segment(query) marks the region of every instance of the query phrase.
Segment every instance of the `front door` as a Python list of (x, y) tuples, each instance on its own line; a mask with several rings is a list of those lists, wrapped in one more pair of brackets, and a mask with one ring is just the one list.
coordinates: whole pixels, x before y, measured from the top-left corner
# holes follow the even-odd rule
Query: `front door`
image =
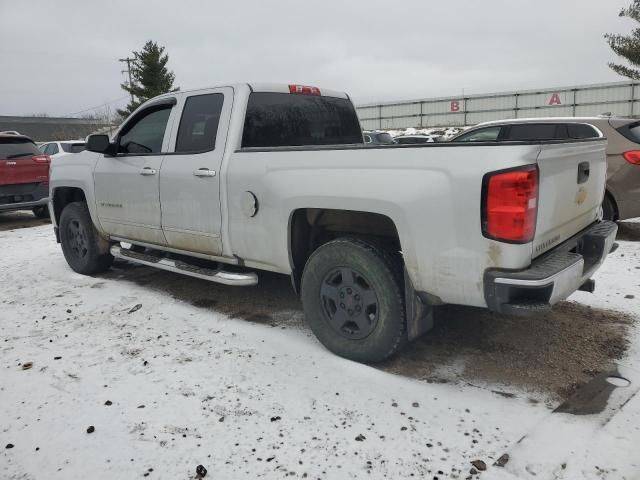
[(124, 125), (115, 141), (117, 154), (111, 156), (103, 154), (98, 161), (94, 174), (96, 206), (99, 220), (104, 230), (110, 235), (130, 240), (162, 245), (167, 244), (161, 229), (161, 214), (159, 192), (159, 175), (164, 155), (167, 149), (170, 117), (176, 99), (164, 99), (169, 101), (159, 102), (139, 112)]
[(217, 255), (222, 252), (221, 231), (220, 182), (220, 169), (224, 152), (230, 117), (233, 92), (232, 88), (215, 88), (201, 91), (182, 98), (182, 113), (177, 130), (172, 137), (174, 151), (165, 157), (160, 173), (160, 197), (162, 208), (162, 227), (168, 246), (179, 249), (208, 254)]

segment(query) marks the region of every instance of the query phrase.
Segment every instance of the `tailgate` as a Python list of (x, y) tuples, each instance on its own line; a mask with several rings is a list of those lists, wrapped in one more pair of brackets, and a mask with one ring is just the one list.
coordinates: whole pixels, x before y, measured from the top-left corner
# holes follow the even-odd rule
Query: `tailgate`
[(10, 185), (15, 183), (15, 168), (13, 168), (15, 165), (15, 161), (9, 160), (0, 159), (0, 186), (5, 185)]
[(536, 232), (533, 244), (533, 254), (534, 258), (571, 237), (591, 224), (598, 219), (605, 188), (606, 174), (606, 139), (592, 141), (542, 145), (538, 159), (539, 175), (539, 193)]
[(30, 156), (27, 158), (19, 158), (4, 160), (0, 160), (0, 185), (8, 185), (28, 183), (39, 183), (48, 181), (49, 163), (39, 156), (35, 157)]

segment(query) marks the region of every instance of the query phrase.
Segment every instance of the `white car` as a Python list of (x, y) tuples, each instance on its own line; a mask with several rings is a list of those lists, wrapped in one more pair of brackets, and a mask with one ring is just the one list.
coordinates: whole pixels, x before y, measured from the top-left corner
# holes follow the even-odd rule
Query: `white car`
[(39, 146), (39, 148), (43, 153), (48, 155), (52, 158), (56, 158), (75, 153), (81, 152), (85, 150), (85, 140), (77, 140), (75, 141), (60, 141), (44, 143)]

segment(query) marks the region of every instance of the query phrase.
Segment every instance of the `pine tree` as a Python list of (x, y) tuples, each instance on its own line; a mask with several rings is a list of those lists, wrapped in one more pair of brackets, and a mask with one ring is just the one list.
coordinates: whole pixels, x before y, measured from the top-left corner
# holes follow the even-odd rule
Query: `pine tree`
[(150, 40), (144, 46), (142, 50), (133, 52), (133, 60), (130, 65), (132, 82), (131, 85), (127, 83), (120, 84), (122, 88), (133, 96), (132, 99), (125, 109), (117, 111), (121, 116), (126, 117), (131, 113), (141, 104), (151, 98), (164, 93), (178, 91), (179, 87), (174, 88), (173, 85), (175, 77), (174, 73), (169, 71), (166, 66), (169, 59), (168, 55), (164, 54), (165, 48), (157, 45), (157, 43)]
[[(626, 59), (632, 67), (640, 67), (640, 28), (635, 28), (630, 35), (608, 34), (604, 35), (610, 47), (617, 55)], [(621, 75), (634, 80), (640, 79), (640, 71), (639, 69), (611, 62), (609, 65), (612, 70)], [(620, 17), (626, 17), (634, 20), (640, 24), (640, 0), (633, 0), (630, 6), (622, 10), (619, 14)]]

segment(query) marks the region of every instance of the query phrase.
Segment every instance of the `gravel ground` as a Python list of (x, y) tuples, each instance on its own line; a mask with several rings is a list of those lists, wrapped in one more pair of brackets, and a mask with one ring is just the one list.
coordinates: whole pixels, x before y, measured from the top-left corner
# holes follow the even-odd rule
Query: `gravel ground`
[(44, 225), (51, 222), (47, 219), (39, 219), (35, 217), (31, 211), (14, 211), (10, 212), (0, 212), (0, 232), (23, 228), (28, 228), (40, 225)]

